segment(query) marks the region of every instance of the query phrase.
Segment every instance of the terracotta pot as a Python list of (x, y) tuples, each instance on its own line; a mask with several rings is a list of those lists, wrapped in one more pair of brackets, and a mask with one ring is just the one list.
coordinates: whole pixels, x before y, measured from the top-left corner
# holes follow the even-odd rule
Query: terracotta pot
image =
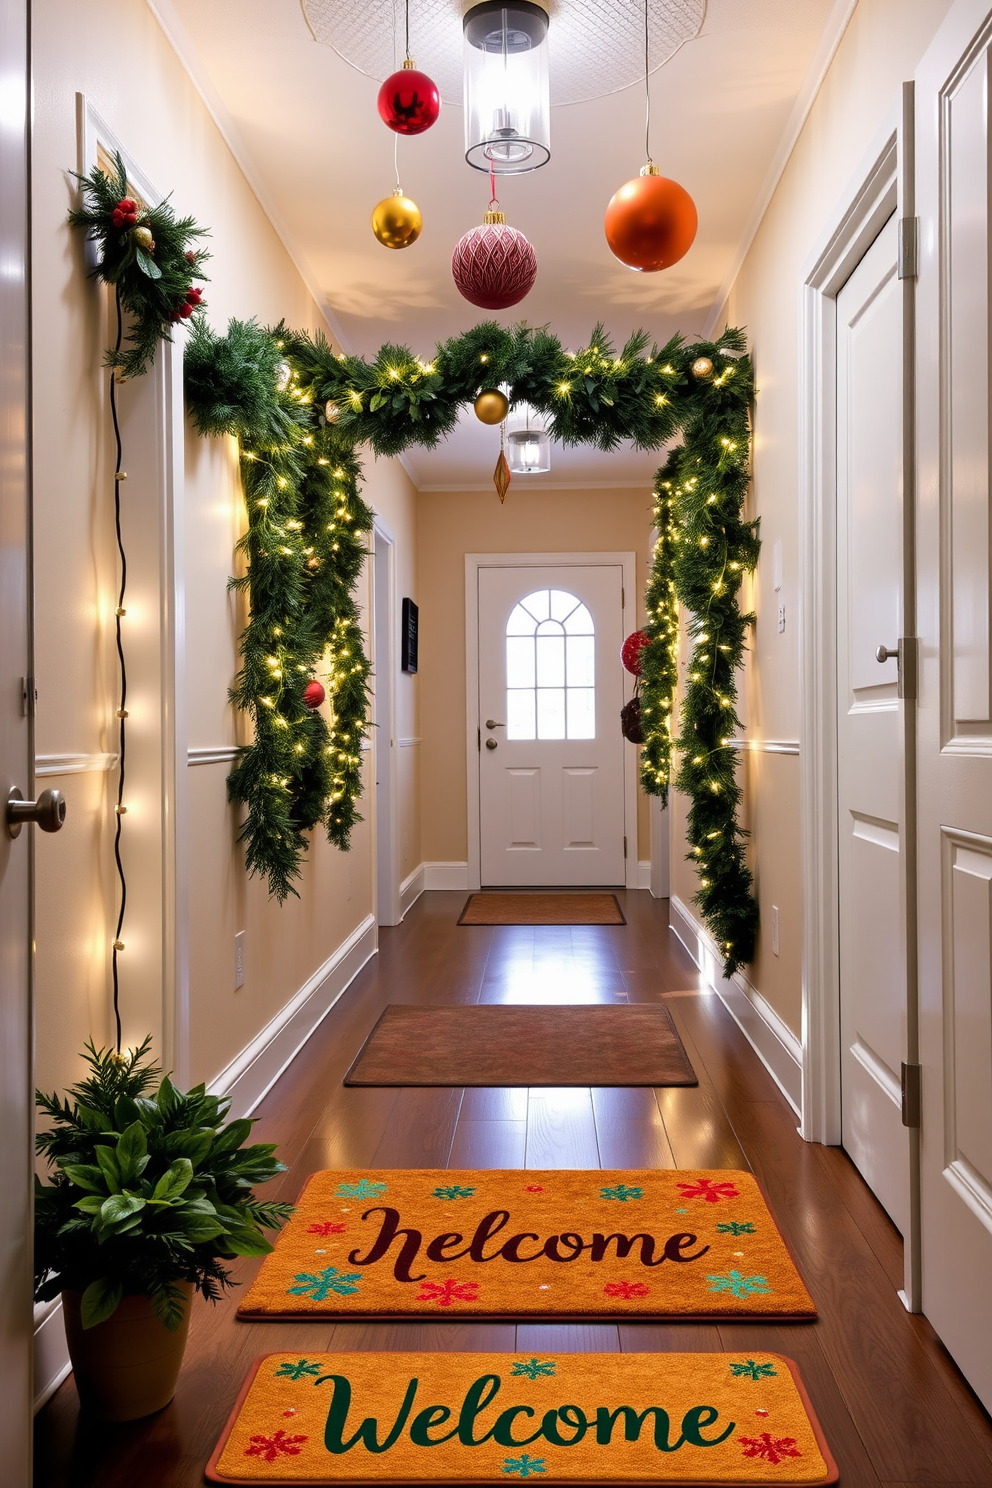
[(128, 1421), (149, 1415), (165, 1407), (174, 1396), (188, 1333), (193, 1285), (181, 1282), (180, 1287), (185, 1297), (183, 1322), (173, 1333), (153, 1313), (151, 1299), (143, 1295), (124, 1297), (111, 1317), (89, 1329), (83, 1329), (80, 1317), (81, 1293), (70, 1291), (62, 1292), (63, 1311), (68, 1348), (80, 1401), (85, 1410), (101, 1420)]

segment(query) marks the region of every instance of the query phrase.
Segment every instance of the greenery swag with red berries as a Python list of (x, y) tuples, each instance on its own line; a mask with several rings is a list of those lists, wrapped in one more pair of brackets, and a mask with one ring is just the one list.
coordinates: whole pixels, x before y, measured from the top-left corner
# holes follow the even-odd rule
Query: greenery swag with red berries
[(144, 374), (161, 339), (171, 339), (170, 327), (188, 318), (203, 304), (202, 291), (193, 281), (206, 279), (202, 266), (210, 254), (195, 244), (207, 233), (191, 217), (177, 218), (167, 200), (151, 208), (131, 196), (123, 161), (117, 153), (112, 174), (96, 166), (87, 177), (78, 176), (83, 204), (69, 213), (69, 224), (85, 229), (89, 238), (98, 245), (98, 259), (91, 273), (113, 287), (119, 308), (130, 318), (123, 347), (107, 349), (106, 363), (124, 378)]

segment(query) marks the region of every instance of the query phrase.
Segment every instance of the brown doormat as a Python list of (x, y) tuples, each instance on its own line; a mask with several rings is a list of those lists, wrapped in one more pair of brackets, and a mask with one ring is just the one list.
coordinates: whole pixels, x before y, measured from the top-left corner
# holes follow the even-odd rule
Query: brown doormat
[(441, 1007), (390, 1005), (383, 1012), (345, 1077), (344, 1085), (389, 1086), (539, 1087), (548, 1086), (685, 1086), (699, 1083), (665, 1005), (622, 1004), (538, 1005), (473, 1004)]
[(739, 1353), (577, 1353), (339, 1352), (275, 1353), (256, 1359), (207, 1467), (207, 1481), (228, 1484), (470, 1484), (556, 1481), (570, 1484), (679, 1485), (795, 1485), (835, 1483), (839, 1475), (795, 1364), (780, 1354), (757, 1349), (753, 1358)]
[(487, 892), (471, 894), (458, 921), (458, 925), (501, 926), (552, 926), (625, 925), (626, 921), (615, 895), (611, 893), (502, 893)]
[(463, 1320), (645, 1321), (663, 1319), (699, 1320), (808, 1321), (817, 1312), (753, 1174), (737, 1170), (403, 1170), (327, 1170), (313, 1175), (237, 1310), (239, 1318), (304, 1320), (407, 1319), (436, 1323)]

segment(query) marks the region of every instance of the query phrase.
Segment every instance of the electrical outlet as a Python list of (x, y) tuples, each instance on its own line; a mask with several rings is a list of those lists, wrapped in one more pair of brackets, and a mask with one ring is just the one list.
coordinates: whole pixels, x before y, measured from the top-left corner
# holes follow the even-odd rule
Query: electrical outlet
[(235, 989), (241, 988), (245, 983), (244, 954), (245, 931), (235, 933)]
[(780, 951), (779, 932), (779, 911), (778, 907), (773, 905), (771, 908), (771, 933), (772, 951), (775, 956), (779, 956)]
[(778, 606), (778, 633), (784, 633), (786, 628), (786, 610), (784, 601), (780, 600)]

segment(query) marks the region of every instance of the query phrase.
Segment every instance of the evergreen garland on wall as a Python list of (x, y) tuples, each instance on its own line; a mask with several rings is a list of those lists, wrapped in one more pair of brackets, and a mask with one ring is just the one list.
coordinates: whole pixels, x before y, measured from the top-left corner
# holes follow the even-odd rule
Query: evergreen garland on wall
[[(360, 472), (350, 441), (340, 439), (300, 389), (286, 360), (281, 329), (269, 333), (253, 322), (232, 321), (222, 338), (198, 318), (186, 352), (186, 397), (195, 427), (204, 435), (230, 434), (238, 437), (248, 525), (239, 545), (247, 571), (230, 583), (247, 594), (249, 617), (240, 641), (241, 666), (230, 695), (233, 703), (250, 717), (253, 737), (228, 778), (230, 797), (248, 808), (241, 833), (249, 871), (267, 876), (270, 892), (281, 901), (292, 892), (307, 850), (307, 832), (322, 824), (331, 843), (347, 851), (361, 793), (361, 742), (368, 728), (369, 671), (353, 592), (366, 552), (364, 536), (372, 526), (372, 513), (358, 495)], [(326, 682), (329, 716), (305, 703), (304, 690), (315, 677)]]

